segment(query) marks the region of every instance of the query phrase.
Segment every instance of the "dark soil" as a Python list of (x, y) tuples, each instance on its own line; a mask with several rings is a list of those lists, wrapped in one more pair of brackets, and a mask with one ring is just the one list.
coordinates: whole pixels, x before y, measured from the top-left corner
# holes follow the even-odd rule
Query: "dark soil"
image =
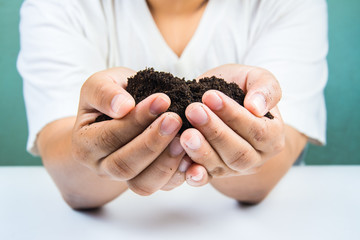
[[(188, 81), (176, 77), (169, 73), (155, 71), (152, 67), (138, 72), (135, 76), (128, 79), (128, 85), (126, 89), (135, 99), (136, 104), (140, 102), (152, 94), (161, 92), (167, 94), (171, 100), (171, 105), (168, 111), (177, 113), (182, 119), (183, 125), (179, 133), (181, 133), (186, 129), (191, 127), (191, 125), (185, 116), (185, 109), (190, 103), (197, 102), (201, 102), (203, 94), (210, 89), (218, 90), (230, 97), (243, 106), (245, 94), (236, 83), (227, 83), (224, 79), (213, 77), (205, 77), (196, 82), (196, 80)], [(98, 122), (112, 119), (105, 115), (100, 115), (94, 122)], [(272, 120), (273, 117), (269, 111), (265, 116)]]

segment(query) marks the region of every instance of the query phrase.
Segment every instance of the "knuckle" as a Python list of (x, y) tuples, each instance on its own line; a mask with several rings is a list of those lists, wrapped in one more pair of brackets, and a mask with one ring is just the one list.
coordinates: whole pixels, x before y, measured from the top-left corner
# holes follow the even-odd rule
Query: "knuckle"
[(155, 192), (155, 190), (148, 186), (141, 184), (140, 184), (136, 181), (128, 181), (128, 187), (135, 193), (142, 196), (149, 196)]
[(238, 150), (233, 153), (229, 162), (229, 167), (233, 169), (238, 171), (242, 171), (250, 168), (253, 164), (253, 162), (250, 156), (249, 150)]
[(114, 150), (118, 148), (119, 146), (123, 145), (123, 142), (114, 132), (107, 129), (103, 129), (100, 134), (99, 138), (98, 139), (100, 146), (103, 146), (108, 149)]
[(119, 158), (115, 159), (117, 160), (113, 160), (111, 165), (107, 167), (111, 175), (120, 180), (127, 180), (131, 179), (136, 176), (136, 174), (134, 170), (126, 163), (126, 160)]
[(147, 153), (151, 155), (159, 153), (158, 152), (157, 147), (155, 147), (159, 145), (157, 141), (154, 139), (148, 138), (147, 140), (143, 141), (143, 147)]
[(214, 177), (221, 177), (225, 175), (226, 173), (225, 169), (222, 167), (215, 167), (215, 168), (209, 171), (209, 174)]
[(265, 124), (258, 125), (252, 124), (254, 125), (249, 128), (250, 134), (250, 135), (256, 142), (261, 143), (266, 142), (268, 138), (268, 130)]

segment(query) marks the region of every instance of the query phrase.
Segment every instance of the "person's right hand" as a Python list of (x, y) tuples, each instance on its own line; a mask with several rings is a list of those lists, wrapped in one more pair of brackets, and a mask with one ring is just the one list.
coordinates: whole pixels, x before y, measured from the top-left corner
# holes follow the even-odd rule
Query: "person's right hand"
[[(125, 68), (113, 68), (94, 74), (84, 84), (81, 90), (78, 113), (72, 136), (72, 150), (74, 158), (93, 170), (100, 176), (119, 181), (126, 181), (130, 189), (141, 195), (149, 195), (160, 189), (168, 190), (180, 185), (185, 178), (183, 173), (186, 169), (180, 172), (179, 165), (185, 153), (176, 134), (181, 127), (182, 123), (181, 119), (177, 114), (168, 112), (158, 116), (167, 110), (170, 105), (170, 100), (168, 96), (161, 93), (153, 94), (135, 106), (135, 102), (131, 95), (125, 90), (127, 83), (127, 78), (135, 74), (135, 71)], [(98, 122), (94, 121), (101, 113), (110, 116), (113, 120)], [(182, 166), (189, 164), (183, 159)]]

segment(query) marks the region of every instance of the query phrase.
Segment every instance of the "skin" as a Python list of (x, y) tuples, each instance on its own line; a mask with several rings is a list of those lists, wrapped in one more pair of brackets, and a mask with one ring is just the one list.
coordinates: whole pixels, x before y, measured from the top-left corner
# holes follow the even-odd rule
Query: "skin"
[[(261, 202), (292, 165), (306, 145), (307, 139), (304, 135), (289, 126), (284, 125), (276, 105), (281, 97), (280, 87), (275, 78), (271, 73), (263, 69), (233, 64), (219, 67), (211, 70), (200, 77), (214, 75), (236, 83), (247, 93), (243, 107), (219, 91), (211, 90), (203, 95), (202, 103), (191, 103), (186, 110), (186, 116), (195, 128), (186, 130), (181, 136), (181, 143), (187, 154), (194, 162), (186, 173), (186, 181), (193, 186), (201, 186), (210, 182), (214, 187), (224, 194), (236, 199), (241, 202), (254, 204)], [(275, 119), (270, 120), (263, 116), (270, 110)], [(259, 97), (262, 101), (257, 101)], [(258, 103), (263, 101), (262, 105)]]
[(194, 34), (205, 10), (208, 0), (202, 0), (148, 0), (147, 2), (150, 10), (152, 14), (154, 20), (158, 28), (164, 39), (168, 45), (174, 52), (179, 58), (183, 51)]
[[(149, 195), (159, 190), (172, 190), (186, 181), (191, 186), (202, 186), (210, 182), (220, 192), (241, 202), (254, 204), (262, 201), (299, 156), (307, 141), (306, 137), (294, 129), (284, 124), (276, 106), (281, 97), (280, 87), (275, 77), (267, 70), (254, 67), (233, 64), (218, 67), (210, 70), (199, 77), (216, 75), (230, 82), (236, 82), (246, 93), (244, 108), (220, 92), (212, 90), (205, 93), (201, 103), (192, 103), (186, 110), (186, 116), (194, 127), (185, 131), (182, 135), (177, 135), (182, 123), (180, 117), (174, 113), (164, 113), (170, 105), (170, 99), (164, 94), (159, 93), (150, 96), (135, 106), (135, 101), (125, 90), (127, 78), (135, 74), (133, 70), (120, 67), (106, 70), (96, 73), (85, 82), (80, 93), (80, 101), (77, 116), (57, 120), (44, 127), (38, 135), (37, 145), (45, 167), (60, 190), (65, 201), (74, 209), (85, 209), (99, 207), (117, 197), (127, 189), (141, 195)], [(175, 53), (180, 56), (196, 28), (206, 5), (206, 1), (180, 0), (173, 1), (161, 0), (148, 1), (148, 5), (161, 32)], [(93, 122), (103, 112), (115, 120), (96, 123)], [(182, 27), (183, 31), (176, 35), (176, 42), (171, 29)], [(262, 116), (270, 110), (275, 118), (270, 120)], [(189, 24), (195, 28), (183, 28)]]

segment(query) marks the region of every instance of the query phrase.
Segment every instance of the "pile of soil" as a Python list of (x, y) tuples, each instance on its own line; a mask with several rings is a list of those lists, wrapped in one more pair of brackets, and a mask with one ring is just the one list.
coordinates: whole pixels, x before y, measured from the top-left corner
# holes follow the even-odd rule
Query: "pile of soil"
[[(203, 94), (210, 89), (218, 90), (230, 97), (243, 106), (245, 95), (236, 83), (228, 83), (223, 79), (215, 77), (216, 76), (202, 78), (197, 82), (196, 80), (188, 81), (176, 77), (169, 73), (156, 71), (152, 68), (147, 68), (147, 69), (137, 72), (137, 74), (129, 78), (126, 90), (134, 97), (136, 104), (140, 102), (152, 94), (161, 92), (167, 94), (171, 100), (171, 105), (168, 110), (170, 112), (175, 112), (182, 118), (183, 124), (179, 133), (181, 133), (188, 128), (192, 127), (185, 115), (185, 109), (190, 103), (197, 102), (201, 102)], [(105, 115), (101, 115), (94, 121), (97, 122), (112, 119)], [(273, 117), (269, 111), (265, 116), (272, 120)]]

